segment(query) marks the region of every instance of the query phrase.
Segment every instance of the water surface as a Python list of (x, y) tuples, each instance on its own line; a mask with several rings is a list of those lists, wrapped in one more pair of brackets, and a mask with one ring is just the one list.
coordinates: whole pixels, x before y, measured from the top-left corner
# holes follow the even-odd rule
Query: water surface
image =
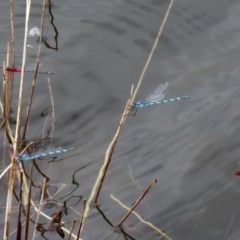
[[(171, 83), (166, 94), (170, 97), (188, 95), (192, 96), (189, 101), (152, 107), (138, 112), (136, 116), (129, 118), (121, 133), (100, 198), (101, 207), (106, 215), (116, 224), (125, 213), (110, 197), (111, 193), (130, 207), (142, 191), (154, 178), (158, 178), (158, 182), (136, 210), (145, 219), (162, 229), (173, 239), (212, 239), (238, 239), (239, 235), (238, 219), (240, 215), (238, 208), (239, 190), (239, 179), (234, 174), (239, 158), (239, 135), (240, 131), (239, 116), (240, 34), (239, 24), (240, 5), (238, 1), (202, 1), (194, 2), (186, 0), (175, 2), (163, 34), (147, 73), (138, 98), (143, 99), (163, 81)], [(167, 1), (118, 0), (112, 1), (70, 1), (53, 2), (54, 23), (58, 31), (58, 51), (42, 46), (42, 61), (47, 69), (56, 73), (51, 78), (55, 112), (55, 123), (53, 146), (72, 146), (77, 147), (76, 151), (56, 163), (40, 162), (42, 169), (51, 179), (52, 183), (66, 183), (65, 191), (69, 191), (75, 187), (71, 182), (74, 171), (86, 167), (75, 174), (75, 178), (79, 184), (73, 195), (87, 197), (103, 160), (105, 151), (116, 129), (130, 91), (131, 84), (136, 84), (148, 55), (167, 7)], [(29, 139), (40, 139), (45, 120), (39, 116), (50, 104), (50, 100), (46, 76), (39, 76), (38, 84), (32, 113), (30, 130), (27, 135)], [(85, 239), (124, 239), (121, 234), (113, 230), (94, 209), (81, 236)], [(155, 233), (132, 215), (124, 225), (127, 232), (136, 239), (161, 239)], [(16, 43), (18, 51), (21, 50), (24, 25), (24, 5), (16, 2)], [(10, 36), (8, 17), (5, 4), (1, 2), (1, 46), (5, 46)], [(56, 47), (55, 37), (56, 33), (50, 23), (51, 19), (48, 13), (44, 25), (44, 34), (52, 48)], [(33, 2), (30, 27), (39, 26), (41, 4)], [(68, 217), (70, 221), (76, 215), (72, 212)], [(34, 51), (29, 51), (29, 59), (34, 56)], [(54, 234), (49, 239), (59, 239)], [(73, 208), (80, 209), (79, 204)], [(3, 205), (6, 199), (1, 199)]]

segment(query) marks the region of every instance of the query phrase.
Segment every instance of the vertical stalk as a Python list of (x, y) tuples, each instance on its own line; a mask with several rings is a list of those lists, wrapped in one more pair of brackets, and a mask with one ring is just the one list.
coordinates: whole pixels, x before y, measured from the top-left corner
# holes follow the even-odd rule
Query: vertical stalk
[(31, 0), (26, 0), (26, 4), (25, 23), (24, 44), (23, 45), (22, 68), (21, 77), (20, 83), (19, 94), (18, 104), (17, 121), (16, 125), (15, 138), (13, 144), (14, 151), (14, 155), (11, 158), (11, 167), (9, 176), (8, 189), (6, 206), (5, 217), (4, 236), (4, 240), (8, 240), (9, 238), (9, 234), (11, 215), (11, 211), (13, 192), (13, 187), (15, 175), (15, 155), (17, 154), (20, 136), (21, 123), (22, 111), (23, 96), (24, 82), (24, 73), (26, 60), (27, 44), (27, 38), (29, 19), (31, 4)]

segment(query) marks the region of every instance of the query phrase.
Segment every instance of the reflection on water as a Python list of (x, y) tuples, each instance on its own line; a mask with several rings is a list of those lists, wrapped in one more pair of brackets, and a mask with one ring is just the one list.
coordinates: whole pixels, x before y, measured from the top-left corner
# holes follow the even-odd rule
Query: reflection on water
[[(169, 104), (138, 111), (137, 116), (129, 118), (121, 133), (100, 198), (101, 210), (116, 224), (125, 213), (110, 197), (111, 193), (130, 207), (142, 191), (153, 179), (158, 178), (158, 182), (136, 210), (144, 218), (162, 229), (174, 239), (238, 239), (239, 235), (238, 219), (239, 178), (233, 175), (239, 160), (239, 95), (238, 91), (240, 70), (239, 64), (240, 34), (237, 20), (240, 12), (239, 1), (197, 1), (176, 1), (169, 17), (164, 33), (149, 69), (138, 97), (142, 99), (148, 93), (162, 82), (167, 81), (171, 83), (170, 97), (189, 94), (191, 99), (180, 104)], [(72, 0), (67, 3), (59, 2), (53, 4), (54, 21), (59, 33), (59, 50), (56, 52), (43, 46), (41, 60), (50, 63), (48, 67), (56, 73), (51, 79), (54, 101), (54, 134), (45, 144), (68, 147), (78, 147), (72, 155), (60, 156), (52, 162), (46, 161), (37, 162), (42, 173), (50, 178), (49, 186), (50, 196), (63, 204), (65, 200), (70, 213), (66, 216), (69, 226), (74, 216), (78, 216), (83, 198), (87, 198), (103, 159), (105, 150), (115, 131), (132, 83), (136, 82), (149, 52), (168, 2), (132, 0), (120, 1), (85, 1), (81, 2)], [(49, 114), (40, 115), (49, 111), (50, 101), (46, 76), (39, 76), (36, 92), (38, 100), (33, 102), (29, 139), (40, 139), (44, 121)], [(123, 235), (111, 228), (94, 209), (88, 220), (82, 237), (88, 239), (122, 239)], [(155, 232), (144, 225), (136, 217), (131, 216), (124, 226), (127, 232), (136, 239), (159, 239)], [(16, 43), (20, 50), (24, 21), (23, 14), (24, 8), (20, 6), (16, 10)], [(9, 30), (6, 13), (1, 13), (6, 15), (1, 24), (2, 39), (0, 43), (5, 44)], [(54, 41), (54, 35), (50, 25), (44, 24), (44, 35), (48, 36), (48, 43)], [(31, 25), (38, 26), (40, 5), (34, 7)], [(54, 184), (62, 183), (64, 188), (54, 188)], [(35, 194), (36, 198), (41, 190), (37, 189)], [(48, 124), (46, 129), (51, 129), (52, 124)], [(58, 239), (59, 234), (51, 238)], [(39, 181), (39, 175), (34, 181)], [(6, 204), (1, 200), (2, 205)]]

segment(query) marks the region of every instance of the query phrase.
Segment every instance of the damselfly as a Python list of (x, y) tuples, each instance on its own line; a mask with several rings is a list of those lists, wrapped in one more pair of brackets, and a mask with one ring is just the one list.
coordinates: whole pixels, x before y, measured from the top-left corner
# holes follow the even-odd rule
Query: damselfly
[[(8, 67), (5, 69), (7, 72), (11, 72), (16, 73), (21, 72), (21, 67)], [(39, 74), (44, 74), (51, 75), (55, 74), (53, 72), (45, 71), (38, 71)], [(35, 69), (31, 69), (27, 68), (26, 67), (25, 72), (30, 72), (35, 73), (36, 71)]]
[(151, 94), (144, 100), (137, 101), (132, 104), (130, 109), (132, 110), (130, 111), (135, 111), (139, 108), (143, 108), (154, 105), (159, 104), (174, 102), (176, 102), (188, 99), (190, 98), (189, 96), (177, 97), (166, 99), (163, 98), (165, 97), (164, 93), (169, 85), (169, 83), (167, 82), (162, 83), (164, 84), (160, 84), (160, 86)]
[(59, 148), (61, 149), (56, 149), (48, 151), (43, 152), (39, 152), (31, 154), (26, 153), (21, 155), (22, 154), (17, 155), (16, 159), (19, 160), (23, 161), (27, 161), (39, 159), (43, 159), (53, 157), (53, 156), (69, 152), (70, 151), (74, 150), (74, 148)]

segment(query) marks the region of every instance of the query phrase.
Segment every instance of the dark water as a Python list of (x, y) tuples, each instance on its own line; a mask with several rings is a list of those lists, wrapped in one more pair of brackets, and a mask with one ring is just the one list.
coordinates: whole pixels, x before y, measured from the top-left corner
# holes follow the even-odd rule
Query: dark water
[[(158, 182), (136, 210), (145, 219), (162, 229), (173, 239), (216, 240), (225, 239), (238, 240), (240, 234), (238, 220), (240, 213), (238, 206), (240, 194), (239, 188), (240, 178), (233, 175), (239, 161), (240, 145), (239, 77), (240, 73), (240, 30), (239, 26), (240, 6), (238, 1), (194, 1), (184, 0), (175, 2), (162, 37), (146, 75), (143, 85), (138, 97), (143, 98), (164, 81), (168, 81), (170, 86), (167, 92), (168, 97), (190, 95), (191, 99), (186, 102), (162, 105), (139, 111), (135, 117), (130, 117), (122, 131), (100, 199), (101, 207), (106, 215), (116, 224), (125, 213), (110, 197), (111, 193), (130, 207), (142, 191), (154, 178), (158, 178)], [(132, 84), (136, 83), (149, 53), (160, 23), (167, 8), (168, 1), (117, 0), (113, 1), (78, 1), (70, 0), (53, 2), (54, 23), (58, 31), (58, 51), (41, 46), (43, 67), (56, 73), (51, 78), (56, 122), (52, 146), (74, 146), (78, 149), (62, 160), (56, 163), (41, 162), (42, 171), (51, 177), (51, 183), (66, 183), (65, 191), (70, 191), (75, 188), (71, 183), (74, 171), (86, 167), (76, 173), (75, 178), (79, 184), (73, 195), (87, 197), (103, 160), (105, 151), (116, 129)], [(39, 77), (28, 135), (28, 139), (40, 139), (45, 119), (40, 117), (41, 112), (51, 104), (45, 75)], [(120, 233), (114, 232), (94, 209), (83, 233), (83, 239), (124, 239)], [(160, 239), (155, 232), (131, 215), (124, 226), (127, 232), (137, 239)], [(16, 3), (16, 49), (21, 52), (24, 24), (24, 3)], [(1, 45), (3, 49), (10, 38), (7, 4), (1, 2)], [(44, 34), (52, 48), (56, 47), (55, 33), (48, 13), (44, 25)], [(33, 3), (30, 27), (39, 26), (39, 20), (41, 7), (40, 3)], [(29, 61), (34, 58), (34, 49), (29, 49)], [(76, 215), (72, 210), (68, 221)], [(57, 235), (51, 235), (50, 239), (58, 239)], [(79, 211), (80, 205), (73, 207)], [(47, 126), (52, 126), (48, 121)], [(6, 203), (4, 198), (1, 203)], [(72, 205), (75, 200), (71, 199)]]

